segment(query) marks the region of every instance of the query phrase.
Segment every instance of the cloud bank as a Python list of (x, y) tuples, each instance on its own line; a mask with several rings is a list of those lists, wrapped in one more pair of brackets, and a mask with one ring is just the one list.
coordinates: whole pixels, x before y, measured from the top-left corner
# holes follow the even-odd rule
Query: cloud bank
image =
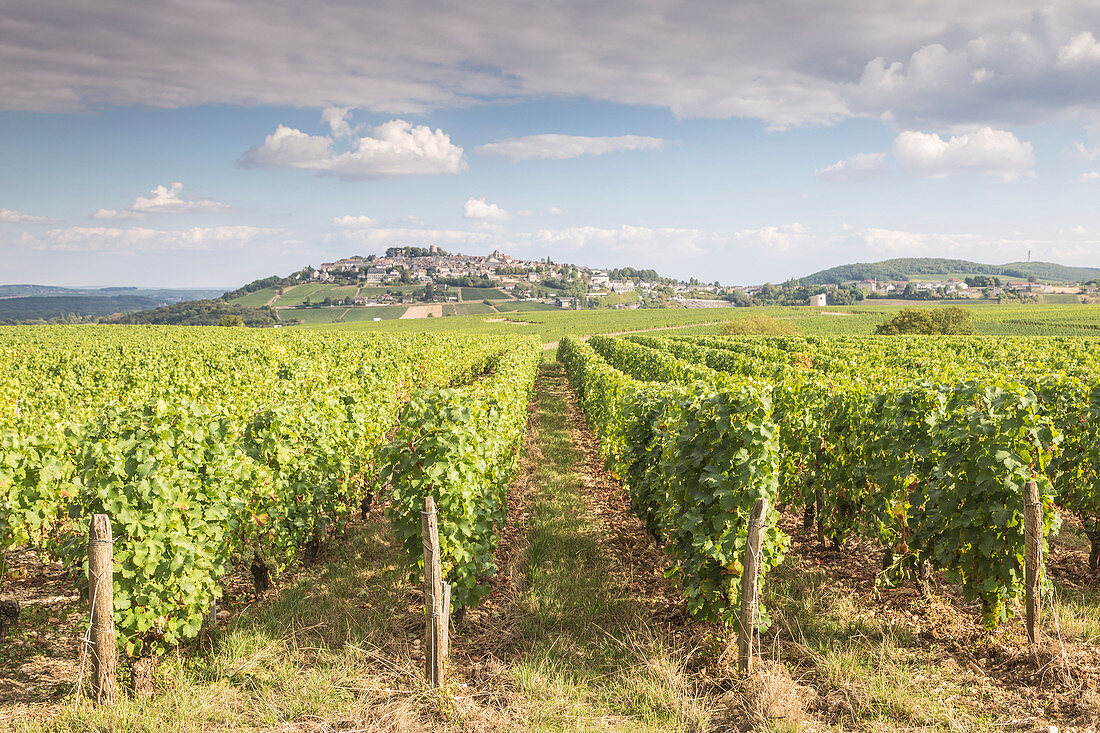
[(810, 9), (795, 0), (717, 3), (706, 0), (676, 0), (639, 7), (635, 0), (569, 0), (537, 4), (496, 1), (455, 5), (421, 0), (379, 0), (365, 5), (319, 0), (305, 14), (298, 5), (246, 0), (230, 3), (134, 3), (128, 0), (103, 0), (80, 6), (66, 0), (38, 0), (6, 8), (0, 28), (0, 105), (9, 110), (64, 111), (134, 105), (168, 108), (211, 104), (332, 108), (331, 131), (339, 137), (354, 134), (335, 110), (354, 107), (397, 116), (498, 101), (575, 98), (667, 108), (679, 117), (754, 118), (774, 127), (830, 123), (857, 115), (890, 120), (901, 129), (939, 129), (956, 124), (1003, 127), (1076, 114), (1100, 115), (1100, 8), (1094, 3), (1054, 0), (1039, 7), (1024, 0), (977, 0), (967, 3), (862, 3), (851, 0), (821, 0)]
[(236, 225), (215, 227), (197, 227), (184, 230), (167, 230), (144, 227), (119, 228), (115, 227), (68, 227), (49, 230), (39, 235), (24, 233), (18, 241), (18, 247), (34, 251), (78, 253), (83, 252), (110, 252), (126, 254), (174, 251), (228, 251), (255, 248), (257, 253), (301, 243), (295, 234), (283, 229)]
[(872, 153), (870, 154), (858, 154), (816, 171), (815, 175), (820, 179), (840, 183), (854, 183), (870, 181), (887, 174), (889, 169), (885, 153)]
[(900, 133), (896, 138), (891, 153), (901, 169), (911, 175), (929, 178), (940, 178), (959, 173), (975, 173), (996, 176), (1007, 182), (1031, 173), (1035, 162), (1032, 143), (1019, 141), (1011, 132), (984, 127), (969, 133), (952, 136), (945, 140), (937, 134), (908, 131)]
[(327, 108), (321, 117), (331, 125), (332, 136), (311, 135), (296, 129), (281, 125), (260, 144), (246, 152), (239, 160), (241, 167), (276, 168), (295, 168), (355, 180), (414, 175), (459, 173), (467, 169), (463, 148), (452, 144), (448, 135), (439, 130), (397, 119), (375, 127), (370, 134), (354, 140), (349, 150), (336, 151), (337, 138), (346, 138), (352, 134), (347, 119), (347, 110), (339, 110), (343, 114), (335, 115)]
[(118, 220), (141, 219), (150, 214), (181, 214), (226, 212), (233, 210), (228, 205), (208, 199), (183, 199), (180, 195), (183, 190), (183, 183), (174, 182), (167, 186), (155, 186), (148, 195), (137, 197), (131, 205), (122, 210), (100, 209), (91, 216), (95, 219), (106, 220)]
[(337, 217), (333, 219), (333, 225), (346, 228), (360, 228), (373, 226), (377, 223), (373, 218), (363, 215), (346, 215), (348, 216)]
[(504, 139), (477, 147), (474, 152), (484, 155), (505, 157), (513, 161), (525, 160), (530, 158), (559, 159), (575, 158), (584, 155), (602, 155), (615, 152), (661, 149), (667, 143), (664, 139), (632, 135), (596, 137), (558, 134), (540, 134), (528, 136)]
[(12, 224), (33, 224), (50, 223), (55, 221), (44, 216), (29, 215), (12, 209), (4, 208), (0, 208), (0, 222)]
[(484, 198), (480, 199), (470, 197), (464, 205), (462, 217), (466, 219), (493, 222), (502, 222), (511, 219), (511, 214), (497, 205), (488, 203)]

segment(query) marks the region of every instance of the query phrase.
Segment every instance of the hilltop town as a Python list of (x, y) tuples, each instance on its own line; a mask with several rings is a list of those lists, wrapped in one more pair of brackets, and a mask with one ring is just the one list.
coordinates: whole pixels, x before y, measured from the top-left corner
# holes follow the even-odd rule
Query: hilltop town
[[(462, 294), (447, 291), (448, 287), (488, 287), (505, 291), (516, 299), (551, 303), (559, 307), (578, 307), (577, 293), (596, 298), (608, 295), (651, 291), (666, 288), (671, 281), (662, 282), (653, 272), (650, 276), (615, 279), (608, 272), (591, 268), (557, 264), (547, 261), (521, 260), (495, 250), (488, 256), (451, 254), (434, 245), (426, 247), (391, 247), (384, 256), (356, 256), (322, 264), (319, 269), (308, 271), (310, 281), (337, 284), (362, 284), (368, 287), (391, 285), (419, 285), (427, 288), (426, 292), (405, 294), (392, 291), (372, 297), (361, 295), (351, 300), (356, 306), (392, 302), (409, 302), (415, 299), (459, 302)], [(641, 300), (637, 298), (618, 303), (617, 307), (639, 307)]]

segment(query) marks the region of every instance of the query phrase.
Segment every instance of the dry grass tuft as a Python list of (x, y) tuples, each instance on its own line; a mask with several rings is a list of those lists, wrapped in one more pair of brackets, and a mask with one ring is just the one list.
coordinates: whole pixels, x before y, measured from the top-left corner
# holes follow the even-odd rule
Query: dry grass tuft
[(740, 718), (756, 730), (807, 731), (806, 722), (813, 717), (807, 712), (817, 694), (812, 689), (795, 681), (781, 662), (761, 661), (748, 676), (735, 681), (735, 689), (726, 695), (723, 701), (735, 705)]

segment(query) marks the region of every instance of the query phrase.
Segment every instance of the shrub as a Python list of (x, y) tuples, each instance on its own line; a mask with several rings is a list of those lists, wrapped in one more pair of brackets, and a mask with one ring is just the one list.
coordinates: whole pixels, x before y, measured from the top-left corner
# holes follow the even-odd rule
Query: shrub
[(968, 335), (976, 333), (970, 313), (962, 308), (950, 307), (935, 309), (923, 309), (907, 307), (892, 319), (876, 327), (875, 334), (884, 335), (916, 334), (931, 335)]

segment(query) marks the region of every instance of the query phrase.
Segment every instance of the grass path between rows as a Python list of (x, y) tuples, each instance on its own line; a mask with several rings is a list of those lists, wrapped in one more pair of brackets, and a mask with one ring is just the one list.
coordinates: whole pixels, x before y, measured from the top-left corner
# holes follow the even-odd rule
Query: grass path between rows
[(601, 471), (591, 438), (581, 423), (560, 364), (544, 364), (539, 378), (537, 411), (532, 425), (506, 546), (505, 576), (514, 586), (512, 644), (505, 650), (504, 672), (514, 681), (525, 703), (528, 730), (636, 730), (687, 731), (712, 729), (711, 701), (698, 691), (670, 633), (684, 619), (672, 585), (661, 577), (662, 558), (638, 521), (629, 515), (619, 487)]

